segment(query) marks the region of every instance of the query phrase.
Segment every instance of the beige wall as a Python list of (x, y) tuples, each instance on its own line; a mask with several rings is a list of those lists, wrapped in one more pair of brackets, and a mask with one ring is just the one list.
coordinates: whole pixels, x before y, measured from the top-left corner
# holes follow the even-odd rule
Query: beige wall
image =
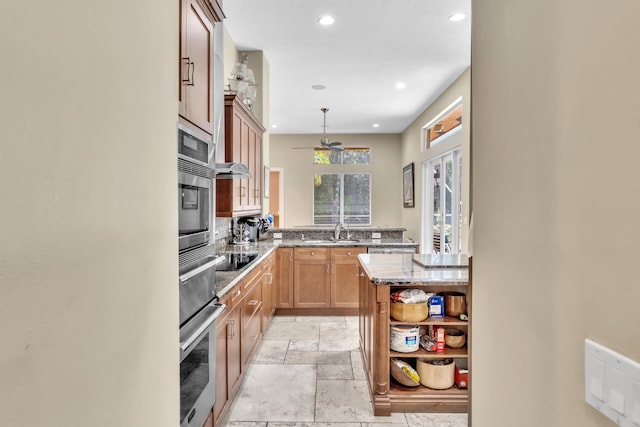
[(570, 2), (518, 2), (514, 1), (475, 2), (473, 6), (473, 157), (474, 227), (473, 397), (473, 423), (474, 427), (609, 426), (614, 424), (584, 402), (584, 338), (590, 338), (640, 362), (638, 301), (640, 297), (637, 274), (640, 206), (638, 192), (640, 149), (640, 92), (638, 88), (640, 60), (637, 53), (640, 40), (637, 25), (640, 3), (627, 1), (606, 8), (598, 1)]
[(90, 0), (82, 2), (35, 1), (26, 11), (22, 3), (4, 2), (0, 16), (0, 48), (4, 61), (0, 83), (0, 127), (2, 131), (2, 154), (0, 158), (0, 323), (0, 426), (176, 426), (179, 418), (177, 257), (175, 201), (176, 157), (178, 4), (174, 1), (144, 2), (109, 2)]
[[(423, 112), (405, 130), (401, 135), (402, 147), (401, 165), (397, 166), (398, 170), (413, 161), (415, 174), (414, 185), (415, 193), (414, 197), (415, 203), (415, 208), (402, 208), (401, 213), (402, 226), (407, 229), (405, 235), (424, 245), (421, 241), (422, 226), (421, 215), (424, 200), (423, 193), (424, 188), (423, 183), (423, 167), (428, 160), (435, 158), (457, 147), (462, 147), (463, 177), (462, 193), (463, 205), (463, 216), (462, 251), (467, 252), (467, 244), (469, 220), (470, 156), (470, 113), (471, 109), (470, 92), (470, 83), (471, 71), (468, 69), (454, 82)], [(456, 133), (426, 151), (422, 142), (422, 128), (435, 118), (459, 97), (462, 97), (463, 117), (463, 126), (460, 132)]]
[(399, 226), (399, 217), (402, 204), (401, 183), (402, 173), (398, 166), (400, 162), (400, 135), (330, 135), (332, 141), (339, 140), (346, 146), (371, 146), (372, 165), (313, 165), (313, 149), (294, 149), (294, 147), (313, 147), (319, 145), (321, 135), (271, 135), (271, 146), (270, 163), (272, 167), (280, 167), (284, 169), (284, 178), (285, 226), (289, 227), (313, 224), (313, 174), (323, 172), (371, 172), (372, 200), (372, 226)]

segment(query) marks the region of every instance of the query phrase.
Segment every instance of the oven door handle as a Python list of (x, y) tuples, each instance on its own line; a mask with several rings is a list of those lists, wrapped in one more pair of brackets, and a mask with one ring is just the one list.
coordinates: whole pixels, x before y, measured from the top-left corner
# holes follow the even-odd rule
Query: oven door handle
[(186, 352), (186, 351), (193, 343), (197, 341), (200, 336), (207, 330), (220, 314), (228, 308), (225, 304), (221, 304), (213, 303), (208, 306), (215, 309), (190, 336), (180, 343), (180, 348), (182, 352)]
[(226, 260), (226, 256), (219, 256), (208, 262), (184, 274), (179, 276), (180, 283), (182, 283), (203, 272), (219, 264), (220, 264)]

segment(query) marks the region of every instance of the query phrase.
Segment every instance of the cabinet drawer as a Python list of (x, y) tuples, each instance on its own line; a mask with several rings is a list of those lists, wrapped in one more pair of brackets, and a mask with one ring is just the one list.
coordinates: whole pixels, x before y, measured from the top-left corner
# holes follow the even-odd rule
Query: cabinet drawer
[(294, 248), (294, 259), (313, 260), (324, 260), (328, 259), (329, 253), (329, 248), (323, 248), (312, 247), (308, 248)]
[(247, 362), (248, 363), (250, 355), (252, 354), (261, 338), (261, 312), (262, 308), (261, 305), (257, 316), (253, 317), (245, 324), (243, 326), (241, 345), (242, 363), (244, 367)]
[(237, 284), (219, 301), (227, 305), (229, 311), (237, 306), (241, 300), (244, 294), (242, 290), (242, 284)]
[(344, 247), (340, 248), (331, 248), (331, 260), (353, 260), (353, 262), (356, 262), (358, 254), (366, 253), (366, 248), (362, 247)]
[(258, 285), (253, 288), (247, 295), (243, 303), (243, 312), (244, 310), (243, 318), (248, 319), (254, 316), (262, 306), (262, 286)]
[(263, 270), (263, 266), (261, 264), (254, 266), (254, 267), (245, 277), (242, 282), (244, 286), (242, 286), (245, 291), (250, 288), (254, 285), (257, 279), (257, 276), (262, 274)]

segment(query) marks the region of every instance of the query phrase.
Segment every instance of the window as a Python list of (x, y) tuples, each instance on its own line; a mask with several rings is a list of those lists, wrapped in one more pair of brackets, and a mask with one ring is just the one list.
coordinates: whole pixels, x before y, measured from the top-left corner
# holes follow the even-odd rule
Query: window
[(362, 148), (354, 147), (346, 147), (341, 151), (335, 151), (325, 148), (314, 148), (314, 164), (370, 164), (371, 160), (370, 148), (366, 147)]
[(424, 148), (428, 149), (442, 141), (447, 134), (451, 135), (455, 131), (461, 129), (462, 121), (462, 98), (458, 98), (434, 119), (427, 124), (422, 130), (423, 134)]
[(371, 224), (371, 198), (370, 173), (323, 173), (314, 175), (314, 225), (343, 223), (348, 224), (367, 225)]
[(426, 243), (427, 253), (460, 253), (462, 249), (462, 158), (461, 148), (457, 148), (437, 158), (431, 160), (427, 163), (425, 177), (427, 193), (427, 200), (431, 200), (427, 203), (426, 231)]

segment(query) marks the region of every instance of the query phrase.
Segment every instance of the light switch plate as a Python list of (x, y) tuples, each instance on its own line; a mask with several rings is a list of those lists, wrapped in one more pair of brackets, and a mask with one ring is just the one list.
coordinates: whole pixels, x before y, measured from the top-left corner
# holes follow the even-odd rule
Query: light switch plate
[(283, 234), (281, 233), (273, 233), (273, 238), (276, 239), (282, 239)]
[(593, 341), (585, 339), (585, 398), (587, 402), (618, 425), (624, 427), (640, 427), (640, 364), (616, 352)]
[(631, 420), (634, 426), (640, 426), (640, 380), (636, 379), (632, 379), (631, 394), (632, 397), (631, 402), (630, 414)]
[(370, 238), (375, 239), (380, 239), (381, 237), (381, 233), (379, 232), (372, 232), (372, 237)]

